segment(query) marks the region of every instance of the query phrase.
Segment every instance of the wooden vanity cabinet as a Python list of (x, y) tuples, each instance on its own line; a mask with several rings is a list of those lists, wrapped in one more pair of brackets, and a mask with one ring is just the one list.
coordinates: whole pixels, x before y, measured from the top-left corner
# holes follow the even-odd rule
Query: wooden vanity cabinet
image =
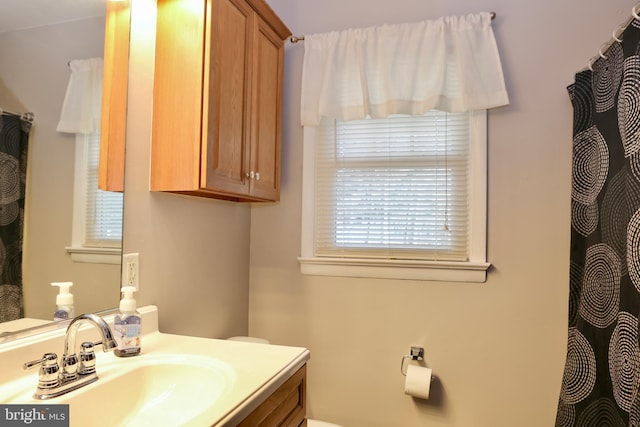
[(238, 425), (238, 427), (297, 427), (306, 426), (306, 364), (305, 364), (257, 408)]
[(156, 38), (151, 163), (151, 190), (171, 192), (240, 201), (279, 201), (284, 41), (291, 33), (264, 0), (158, 0)]

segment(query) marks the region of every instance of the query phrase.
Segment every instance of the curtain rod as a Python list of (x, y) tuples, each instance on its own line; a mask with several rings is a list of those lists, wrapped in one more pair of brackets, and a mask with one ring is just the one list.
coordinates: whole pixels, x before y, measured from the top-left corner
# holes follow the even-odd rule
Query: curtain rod
[(18, 116), (19, 117), (24, 120), (31, 122), (35, 121), (34, 120), (34, 114), (31, 112), (21, 113), (17, 113), (5, 110), (1, 108), (0, 109), (0, 115)]
[(588, 69), (593, 71), (592, 67), (595, 62), (601, 58), (606, 60), (606, 55), (604, 54), (614, 43), (618, 42), (622, 42), (622, 34), (626, 28), (635, 20), (640, 20), (640, 16), (638, 13), (638, 9), (640, 6), (640, 4), (637, 4), (631, 8), (631, 16), (613, 31), (612, 36), (607, 42), (603, 43), (598, 52), (598, 54), (590, 58), (588, 62)]
[[(292, 35), (289, 40), (290, 40), (291, 43), (297, 43), (303, 41), (304, 41), (305, 37), (303, 36), (298, 36)], [(494, 12), (490, 12), (491, 18), (491, 20), (494, 20), (496, 17), (496, 13)]]

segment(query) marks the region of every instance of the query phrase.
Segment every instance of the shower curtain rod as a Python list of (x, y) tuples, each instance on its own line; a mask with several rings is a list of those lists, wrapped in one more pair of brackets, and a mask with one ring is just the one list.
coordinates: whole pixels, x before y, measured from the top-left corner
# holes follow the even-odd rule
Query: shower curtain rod
[(21, 113), (17, 113), (5, 110), (1, 108), (0, 109), (0, 115), (4, 115), (17, 116), (24, 120), (26, 120), (32, 123), (34, 120), (34, 114), (31, 112)]
[(618, 42), (622, 42), (622, 34), (624, 31), (635, 19), (640, 21), (640, 15), (638, 14), (640, 6), (640, 3), (632, 7), (631, 12), (631, 16), (614, 30), (611, 38), (607, 42), (603, 43), (599, 50), (598, 54), (590, 58), (588, 62), (588, 69), (593, 71), (592, 67), (595, 62), (601, 58), (606, 60), (606, 55), (604, 54), (614, 43)]
[[(303, 36), (298, 36), (292, 35), (289, 40), (290, 40), (291, 43), (297, 43), (305, 40), (305, 37)], [(496, 17), (496, 13), (494, 12), (490, 12), (491, 18), (491, 20), (494, 20)]]

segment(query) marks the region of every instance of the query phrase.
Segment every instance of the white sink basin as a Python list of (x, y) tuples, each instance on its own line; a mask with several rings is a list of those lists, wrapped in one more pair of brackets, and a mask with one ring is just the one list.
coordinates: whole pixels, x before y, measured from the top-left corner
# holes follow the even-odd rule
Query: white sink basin
[(98, 366), (98, 381), (62, 396), (48, 400), (36, 400), (31, 397), (35, 389), (34, 376), (27, 381), (23, 379), (10, 385), (14, 393), (10, 403), (69, 404), (71, 426), (103, 425), (108, 426), (174, 426), (187, 425), (202, 414), (207, 413), (234, 384), (236, 375), (234, 369), (227, 363), (214, 358), (188, 354), (154, 354), (146, 357), (142, 356), (129, 358), (125, 360), (111, 357)]
[[(74, 425), (95, 425), (98, 416), (102, 425), (123, 426), (175, 426), (184, 425), (213, 406), (235, 381), (235, 376), (232, 367), (226, 363), (215, 359), (192, 355), (155, 355), (150, 358), (140, 358), (127, 366), (126, 371), (118, 372), (111, 366), (103, 366), (99, 372), (100, 380), (82, 389), (55, 400), (61, 403), (70, 403), (70, 417)], [(96, 406), (103, 406), (99, 411), (95, 410)]]

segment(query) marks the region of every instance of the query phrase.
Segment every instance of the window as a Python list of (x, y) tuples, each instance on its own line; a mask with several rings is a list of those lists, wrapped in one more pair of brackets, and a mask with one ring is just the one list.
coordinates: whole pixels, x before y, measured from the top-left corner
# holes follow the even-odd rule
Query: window
[[(305, 36), (302, 73), (300, 118), (304, 131), (302, 233), (300, 264), (302, 273), (320, 275), (484, 282), (489, 265), (486, 261), (486, 111), (509, 103), (489, 12), (410, 23), (336, 31)], [(461, 115), (452, 112), (470, 112)]]
[(85, 134), (79, 133), (76, 136), (76, 162), (74, 192), (74, 203), (72, 245), (66, 249), (71, 254), (73, 261), (99, 263), (116, 264), (120, 263), (121, 255), (122, 229), (123, 193), (103, 191), (98, 189), (98, 169), (100, 145), (100, 133)]
[(449, 113), (433, 110), (422, 116), (394, 116), (383, 119), (369, 119), (344, 122), (324, 118), (318, 127), (305, 126), (303, 202), (303, 232), (301, 270), (305, 274), (483, 282), (486, 278), (486, 181), (486, 112)]

